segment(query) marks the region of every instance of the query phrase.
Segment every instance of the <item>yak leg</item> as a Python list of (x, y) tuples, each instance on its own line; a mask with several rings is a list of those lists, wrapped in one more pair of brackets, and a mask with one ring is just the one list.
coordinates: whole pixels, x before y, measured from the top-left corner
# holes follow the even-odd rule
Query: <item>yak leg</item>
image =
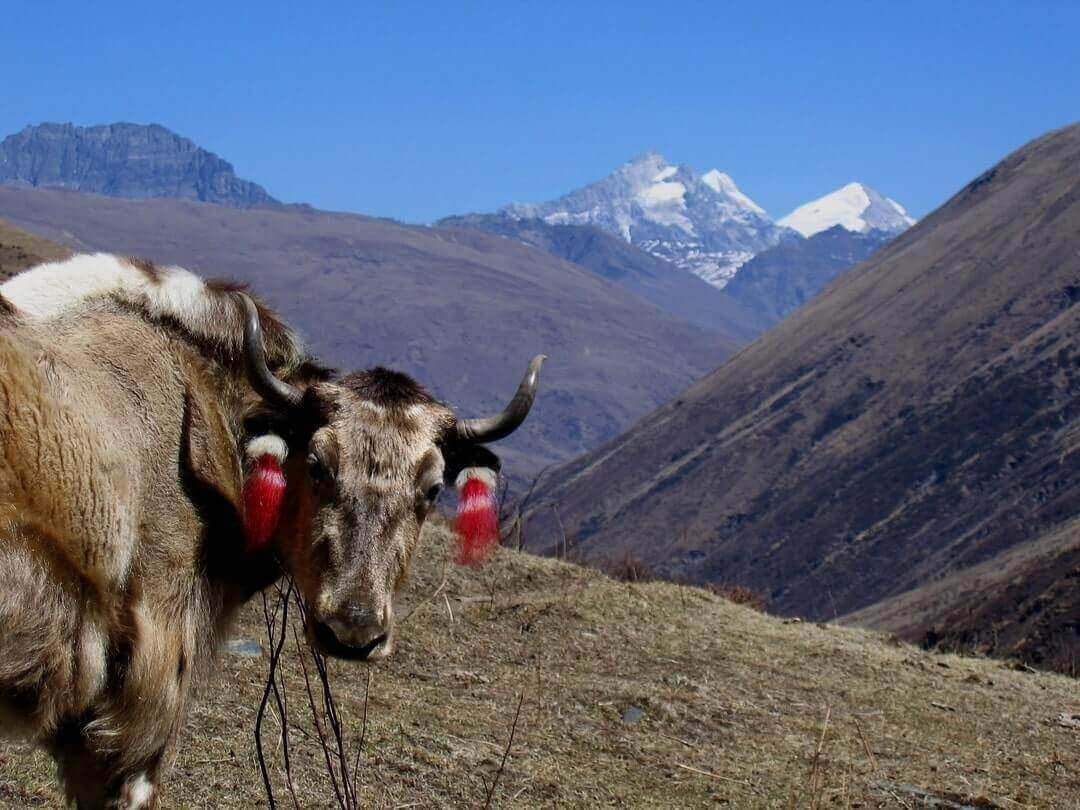
[(87, 742), (81, 723), (69, 725), (60, 731), (52, 747), (67, 800), (80, 810), (153, 810), (159, 806), (158, 787), (161, 756), (156, 757), (143, 768), (119, 768), (117, 756), (94, 751)]
[(77, 656), (72, 655), (73, 640), (78, 634), (78, 622), (69, 598), (47, 569), (24, 548), (25, 534), (0, 514), (0, 619), (0, 735), (33, 738), (67, 712), (73, 696), (82, 691), (78, 685), (79, 676), (75, 671)]
[(141, 810), (158, 807), (160, 779), (170, 764), (176, 741), (185, 717), (190, 676), (182, 633), (171, 622), (155, 617), (145, 600), (132, 605), (124, 618), (114, 623), (110, 672), (124, 674), (110, 678), (110, 685), (89, 712), (68, 722), (56, 735), (52, 748), (68, 798), (81, 810)]

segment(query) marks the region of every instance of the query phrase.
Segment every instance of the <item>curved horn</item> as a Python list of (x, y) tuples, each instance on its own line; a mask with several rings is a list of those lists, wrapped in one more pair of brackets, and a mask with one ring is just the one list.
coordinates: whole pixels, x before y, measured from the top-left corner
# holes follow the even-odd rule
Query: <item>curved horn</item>
[(539, 372), (547, 355), (536, 355), (531, 362), (511, 401), (501, 413), (492, 417), (461, 420), (457, 421), (457, 436), (463, 440), (480, 443), (494, 442), (511, 434), (520, 426), (527, 416), (533, 404), (537, 389)]
[(267, 365), (262, 329), (258, 310), (254, 302), (246, 293), (238, 293), (245, 309), (244, 328), (244, 345), (248, 380), (255, 391), (270, 404), (290, 410), (296, 408), (302, 400), (302, 391), (276, 378)]

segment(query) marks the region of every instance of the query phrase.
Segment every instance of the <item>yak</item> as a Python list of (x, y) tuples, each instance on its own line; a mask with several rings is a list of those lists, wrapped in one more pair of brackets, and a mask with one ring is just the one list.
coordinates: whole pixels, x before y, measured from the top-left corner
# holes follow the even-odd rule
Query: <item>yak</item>
[(445, 483), (482, 492), (493, 483), (500, 461), (485, 445), (506, 437), (523, 422), (534, 401), (542, 355), (534, 358), (507, 408), (490, 418), (462, 419), (409, 376), (380, 367), (341, 376), (310, 357), (297, 334), (243, 287), (140, 260), (95, 253), (35, 267), (0, 285), (0, 730), (41, 745), (54, 757), (66, 798), (81, 808), (154, 808), (193, 695), (212, 669), (216, 651), (243, 603), (285, 575), (293, 580), (306, 603), (306, 639), (330, 657), (369, 661), (388, 656), (394, 645), (393, 596), (405, 580), (422, 526)]

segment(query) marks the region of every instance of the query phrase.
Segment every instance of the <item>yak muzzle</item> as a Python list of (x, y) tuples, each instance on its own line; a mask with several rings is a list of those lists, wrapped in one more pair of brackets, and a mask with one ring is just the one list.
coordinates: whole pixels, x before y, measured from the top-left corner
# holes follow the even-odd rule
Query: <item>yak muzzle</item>
[(354, 661), (375, 660), (387, 657), (392, 650), (392, 614), (389, 610), (381, 611), (378, 618), (371, 611), (355, 608), (347, 608), (324, 620), (314, 620), (309, 631), (309, 639), (320, 652), (331, 657)]

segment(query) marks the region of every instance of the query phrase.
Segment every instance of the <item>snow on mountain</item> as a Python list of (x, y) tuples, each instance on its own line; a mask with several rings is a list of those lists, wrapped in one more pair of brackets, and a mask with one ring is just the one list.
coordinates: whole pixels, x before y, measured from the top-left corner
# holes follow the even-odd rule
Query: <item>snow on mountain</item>
[(779, 221), (780, 225), (789, 227), (808, 237), (839, 225), (852, 232), (863, 233), (875, 230), (894, 234), (904, 231), (916, 222), (899, 203), (858, 182), (853, 182), (831, 193), (797, 208)]
[(773, 222), (763, 209), (739, 189), (730, 176), (714, 169), (701, 176), (689, 166), (668, 164), (660, 154), (650, 151), (617, 168), (612, 174), (552, 201), (538, 204), (516, 204), (506, 207), (503, 212), (515, 218), (539, 218), (551, 224), (591, 224), (618, 235), (632, 244), (694, 273), (718, 287), (723, 287), (746, 260), (794, 234)]
[(702, 181), (719, 194), (724, 194), (739, 202), (749, 209), (763, 216), (767, 216), (766, 212), (738, 188), (730, 176), (714, 169), (702, 176)]

